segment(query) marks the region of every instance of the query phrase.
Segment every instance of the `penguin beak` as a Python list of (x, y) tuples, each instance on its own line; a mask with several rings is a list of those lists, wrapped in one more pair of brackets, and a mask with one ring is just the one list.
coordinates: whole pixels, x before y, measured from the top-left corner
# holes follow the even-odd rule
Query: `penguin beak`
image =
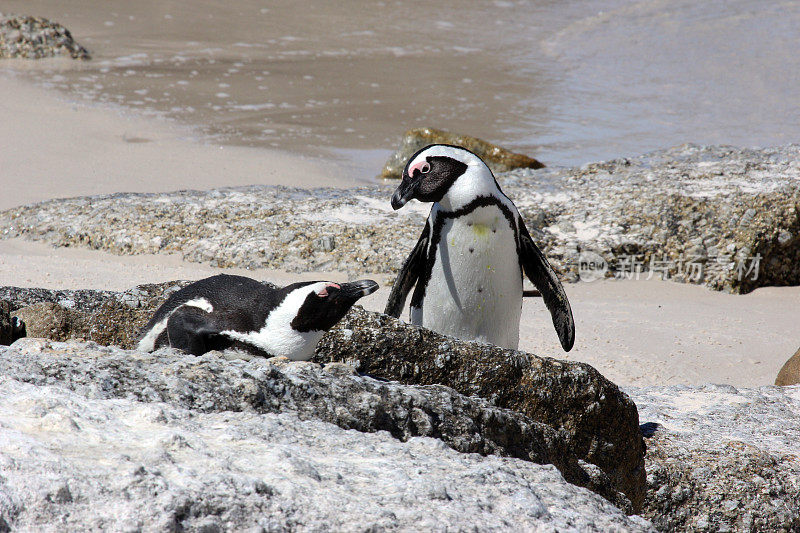
[(379, 287), (378, 283), (372, 280), (359, 280), (353, 282), (341, 284), (341, 296), (348, 299), (357, 300), (364, 296), (374, 293)]
[(392, 196), (391, 203), (393, 209), (397, 210), (404, 206), (409, 200), (415, 197), (420, 180), (412, 181), (408, 174), (404, 174), (402, 182)]

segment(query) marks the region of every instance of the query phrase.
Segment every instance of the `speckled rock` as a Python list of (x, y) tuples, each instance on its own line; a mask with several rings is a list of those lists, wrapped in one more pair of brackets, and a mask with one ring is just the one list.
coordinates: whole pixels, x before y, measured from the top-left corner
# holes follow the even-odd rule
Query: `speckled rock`
[[(532, 235), (565, 281), (592, 280), (604, 276), (651, 278), (660, 276), (743, 294), (763, 285), (800, 285), (800, 145), (757, 150), (687, 145), (628, 159), (623, 159), (572, 168), (523, 169), (497, 176), (499, 183), (520, 209)], [(298, 189), (260, 186), (154, 194), (125, 194), (57, 200), (0, 211), (0, 238), (22, 237), (61, 246), (86, 247), (121, 254), (163, 253), (180, 254), (184, 259), (223, 267), (274, 268), (291, 271), (334, 270), (356, 275), (396, 272), (416, 242), (430, 207), (413, 201), (396, 213), (389, 204), (392, 185), (346, 189)]]
[(592, 367), (586, 364), (556, 360), (485, 344), (462, 341), (402, 322), (386, 315), (368, 312), (356, 307), (320, 341), (314, 361), (342, 361), (369, 375), (411, 384), (444, 384), (463, 394), (488, 399), (495, 405), (521, 412), (535, 420), (561, 429), (567, 433), (571, 450), (580, 458), (595, 465), (609, 477), (616, 488), (626, 494), (637, 510), (641, 506), (645, 492), (644, 448), (636, 406), (625, 394)]
[(745, 531), (800, 532), (800, 387), (765, 387), (749, 389), (715, 385), (697, 387), (675, 386), (626, 389), (638, 406), (641, 418), (652, 435), (647, 441), (647, 495), (643, 513), (660, 531)]
[(214, 351), (199, 358), (167, 350), (146, 354), (82, 343), (53, 343), (28, 338), (0, 351), (0, 461), (4, 472), (0, 487), (0, 518), (11, 528), (38, 529), (43, 527), (109, 529), (241, 530), (247, 527), (275, 530), (488, 529), (522, 528), (527, 530), (648, 531), (652, 527), (639, 517), (629, 517), (598, 495), (566, 483), (555, 468), (514, 457), (541, 458), (553, 453), (566, 458), (558, 431), (477, 398), (464, 397), (445, 387), (412, 387), (359, 376), (346, 366), (290, 362), (284, 359), (231, 360)]
[(463, 147), (468, 149), (483, 159), (494, 173), (504, 172), (520, 168), (542, 169), (545, 165), (535, 159), (525, 155), (512, 152), (506, 149), (483, 140), (471, 136), (453, 133), (432, 128), (416, 128), (407, 131), (403, 136), (399, 148), (387, 161), (381, 173), (381, 178), (392, 179), (400, 179), (407, 160), (416, 152), (422, 148), (431, 144), (449, 144)]
[(91, 59), (88, 51), (74, 40), (70, 32), (61, 25), (41, 17), (6, 15), (0, 14), (0, 58), (21, 58), (36, 59), (48, 57), (64, 56), (82, 60)]
[(45, 338), (57, 341), (64, 341), (70, 339), (82, 339), (87, 338), (88, 327), (87, 323), (89, 315), (80, 311), (65, 308), (58, 304), (50, 302), (40, 302), (16, 311), (14, 315), (23, 320), (26, 324), (28, 336), (32, 337)]
[(788, 359), (779, 372), (775, 381), (775, 385), (784, 386), (800, 384), (800, 348), (792, 357)]
[(144, 284), (122, 292), (83, 290), (53, 290), (37, 288), (0, 287), (0, 297), (9, 301), (13, 316), (17, 316), (26, 322), (28, 336), (60, 341), (72, 339), (91, 340), (103, 345), (115, 345), (131, 349), (136, 343), (139, 332), (155, 311), (171, 293), (188, 284), (188, 281), (175, 281), (158, 284)]

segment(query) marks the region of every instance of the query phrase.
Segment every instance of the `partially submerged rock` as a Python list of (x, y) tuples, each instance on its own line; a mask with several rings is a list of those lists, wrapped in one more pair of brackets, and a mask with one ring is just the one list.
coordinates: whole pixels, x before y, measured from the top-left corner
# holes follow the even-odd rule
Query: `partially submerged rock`
[[(757, 150), (687, 145), (634, 158), (591, 164), (583, 167), (519, 170), (498, 176), (499, 183), (520, 209), (531, 234), (562, 278), (571, 281), (601, 277), (664, 277), (743, 294), (764, 285), (800, 285), (800, 145)], [(121, 254), (179, 254), (187, 261), (207, 262), (219, 267), (274, 268), (291, 271), (334, 270), (356, 275), (397, 271), (417, 240), (430, 206), (414, 203), (395, 213), (388, 204), (393, 186), (305, 190), (282, 187), (253, 186), (205, 191), (183, 191), (159, 194), (124, 194), (55, 200), (0, 212), (0, 238), (22, 237), (61, 246), (86, 247)]]
[(66, 56), (76, 59), (91, 59), (88, 51), (74, 40), (69, 30), (57, 23), (41, 17), (9, 15), (4, 16), (0, 13), (0, 58), (21, 58), (36, 59), (49, 57)]
[(272, 530), (329, 528), (348, 531), (379, 529), (556, 529), (649, 531), (648, 522), (629, 517), (596, 494), (567, 484), (553, 467), (534, 464), (529, 460), (569, 459), (561, 436), (551, 428), (477, 398), (464, 397), (445, 387), (412, 387), (359, 376), (346, 366), (288, 362), (284, 359), (228, 360), (215, 351), (198, 358), (168, 350), (147, 354), (80, 343), (54, 343), (28, 338), (0, 351), (0, 461), (5, 465), (0, 490), (0, 518), (8, 527), (34, 529), (56, 523), (63, 528), (95, 526), (110, 529), (238, 530), (255, 526)]
[(800, 387), (765, 387), (746, 389), (720, 385), (707, 385), (694, 387), (681, 386), (633, 388), (625, 389), (636, 402), (642, 420), (652, 436), (647, 441), (647, 495), (642, 513), (661, 531), (800, 531)]
[(465, 342), (402, 322), (386, 315), (370, 313), (356, 306), (343, 320), (323, 337), (317, 348), (316, 361), (341, 361), (352, 365), (358, 370), (369, 375), (410, 384), (443, 384), (463, 394), (485, 398), (495, 405), (522, 413), (537, 421), (565, 431), (571, 451), (580, 458), (599, 467), (611, 480), (615, 488), (625, 493), (637, 509), (641, 506), (645, 491), (644, 449), (636, 406), (620, 389), (589, 365), (556, 360), (485, 344)]
[(800, 349), (790, 358), (789, 358), (780, 370), (775, 381), (775, 385), (782, 386), (786, 386), (800, 384)]
[(460, 146), (468, 149), (483, 159), (494, 173), (503, 172), (520, 168), (530, 168), (534, 169), (543, 168), (545, 165), (535, 159), (525, 155), (516, 153), (478, 138), (466, 135), (453, 133), (432, 128), (413, 128), (404, 134), (399, 148), (387, 161), (381, 173), (381, 178), (392, 179), (401, 179), (404, 167), (409, 158), (420, 149), (432, 144), (446, 144)]

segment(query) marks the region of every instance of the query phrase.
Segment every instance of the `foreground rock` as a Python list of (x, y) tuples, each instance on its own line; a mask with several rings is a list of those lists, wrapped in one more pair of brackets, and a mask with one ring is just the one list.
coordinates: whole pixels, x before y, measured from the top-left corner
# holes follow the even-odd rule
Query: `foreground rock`
[(800, 349), (783, 365), (776, 378), (775, 385), (784, 386), (800, 384)]
[(501, 456), (507, 453), (552, 453), (548, 446), (558, 443), (557, 432), (478, 399), (464, 397), (444, 387), (409, 387), (358, 376), (342, 365), (326, 366), (272, 359), (228, 360), (214, 352), (198, 358), (165, 350), (152, 355), (76, 343), (53, 343), (26, 338), (0, 351), (0, 461), (4, 465), (0, 491), (0, 523), (15, 530), (48, 527), (115, 530), (145, 528), (193, 531), (239, 530), (255, 526), (263, 530), (482, 529), (605, 530), (648, 531), (647, 522), (627, 516), (598, 495), (565, 482), (555, 468)]
[[(640, 277), (663, 276), (743, 294), (763, 285), (800, 285), (800, 145), (758, 150), (687, 145), (631, 159), (623, 159), (568, 169), (517, 170), (497, 177), (503, 188), (520, 209), (533, 236), (562, 277), (569, 281), (599, 276)], [(57, 200), (0, 212), (0, 238), (22, 237), (62, 246), (80, 246), (122, 254), (177, 253), (187, 260), (224, 267), (277, 268), (291, 271), (336, 270), (354, 275), (396, 271), (417, 240), (430, 206), (415, 204), (395, 213), (389, 204), (392, 186), (378, 186), (344, 190), (258, 187), (152, 194), (126, 194)]]
[(404, 323), (391, 317), (355, 308), (319, 342), (315, 361), (342, 361), (369, 375), (412, 384), (444, 384), (463, 394), (489, 399), (494, 405), (523, 413), (535, 420), (566, 431), (571, 451), (580, 458), (599, 467), (611, 480), (614, 486), (626, 494), (637, 510), (642, 505), (645, 489), (644, 446), (636, 407), (626, 395), (589, 365), (555, 360), (484, 344), (464, 342)]
[(535, 159), (525, 155), (512, 152), (506, 149), (480, 139), (466, 135), (452, 133), (432, 128), (415, 128), (408, 131), (404, 134), (399, 148), (388, 160), (381, 173), (381, 177), (385, 179), (400, 179), (406, 163), (411, 156), (422, 148), (431, 144), (446, 144), (460, 146), (468, 149), (483, 159), (495, 174), (521, 168), (544, 168), (544, 164)]
[(731, 386), (708, 385), (700, 387), (673, 386), (626, 389), (636, 402), (643, 421), (647, 421), (653, 436), (647, 440), (647, 495), (643, 513), (661, 531), (762, 531), (781, 532), (800, 531), (800, 387), (763, 387), (756, 389), (737, 389)]
[(61, 25), (40, 17), (7, 15), (3, 16), (0, 12), (0, 58), (19, 58), (36, 59), (49, 57), (66, 56), (75, 59), (91, 59), (88, 51), (74, 40), (70, 32)]
[[(374, 376), (410, 383), (449, 385), (464, 394), (482, 396), (500, 406), (521, 412), (537, 422), (568, 433), (564, 448), (571, 450), (569, 455), (599, 466), (613, 490), (604, 489), (600, 481), (586, 478), (567, 461), (558, 462), (556, 453), (540, 461), (558, 465), (571, 482), (590, 487), (624, 507), (626, 503), (613, 494), (617, 491), (624, 493), (637, 509), (644, 497), (643, 445), (635, 407), (616, 387), (588, 365), (565, 363), (479, 344), (461, 342), (355, 307), (340, 325), (323, 338), (318, 348), (318, 361), (348, 361), (361, 371)], [(141, 286), (121, 293), (97, 291), (50, 291), (39, 289), (0, 288), (0, 296), (10, 300), (14, 309), (29, 305), (16, 312), (36, 325), (35, 331), (55, 340), (88, 339), (107, 345), (134, 347), (139, 329), (169, 294), (186, 282), (173, 282), (160, 285)], [(36, 300), (73, 302), (73, 308), (65, 309), (53, 303), (30, 304)]]

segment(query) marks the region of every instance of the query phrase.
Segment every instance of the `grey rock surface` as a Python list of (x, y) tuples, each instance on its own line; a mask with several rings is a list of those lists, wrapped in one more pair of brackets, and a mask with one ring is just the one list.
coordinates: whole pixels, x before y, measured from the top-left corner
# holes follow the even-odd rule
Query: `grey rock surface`
[(314, 360), (319, 362), (336, 361), (344, 362), (369, 375), (410, 384), (443, 384), (463, 394), (485, 398), (495, 405), (522, 413), (537, 421), (560, 429), (566, 433), (570, 449), (577, 457), (599, 467), (610, 479), (614, 487), (627, 495), (635, 510), (641, 507), (645, 491), (644, 448), (636, 405), (618, 388), (588, 364), (551, 359), (481, 343), (466, 342), (406, 323), (383, 314), (374, 313), (355, 307), (320, 340)]
[(431, 144), (446, 144), (464, 147), (481, 157), (495, 174), (519, 168), (542, 168), (546, 166), (537, 160), (526, 155), (512, 152), (504, 148), (475, 137), (450, 132), (433, 128), (424, 127), (411, 129), (405, 132), (398, 148), (387, 161), (381, 173), (381, 178), (388, 179), (400, 179), (408, 159), (419, 150)]
[(800, 386), (782, 387), (771, 386), (748, 389), (717, 385), (699, 387), (680, 386), (633, 388), (626, 389), (638, 406), (642, 421), (653, 435), (647, 441), (647, 477), (648, 487), (643, 514), (661, 531), (800, 531)]
[(242, 530), (353, 531), (392, 529), (411, 530), (649, 531), (653, 528), (642, 518), (627, 516), (599, 495), (567, 483), (555, 468), (513, 458), (455, 451), (456, 443), (483, 453), (491, 441), (476, 431), (476, 424), (508, 421), (513, 414), (441, 387), (409, 387), (358, 376), (342, 365), (321, 366), (275, 359), (229, 360), (214, 352), (198, 358), (165, 350), (149, 355), (82, 343), (58, 343), (26, 338), (0, 350), (0, 524), (17, 529), (144, 529), (198, 531)]
[(36, 59), (48, 57), (66, 56), (75, 59), (91, 59), (88, 51), (74, 40), (69, 30), (57, 23), (41, 17), (10, 15), (4, 15), (0, 12), (0, 58), (19, 58)]
[[(520, 169), (497, 177), (505, 192), (518, 205), (532, 235), (557, 271), (568, 281), (599, 276), (662, 276), (741, 294), (765, 285), (795, 285), (800, 283), (800, 145), (755, 150), (720, 146), (685, 145), (633, 158), (590, 164), (577, 168)], [(430, 207), (415, 202), (395, 213), (388, 204), (393, 186), (376, 186), (344, 190), (322, 189), (310, 190), (257, 186), (156, 194), (126, 194), (55, 200), (0, 212), (0, 238), (22, 237), (62, 246), (81, 246), (120, 254), (177, 253), (188, 261), (207, 262), (220, 267), (277, 268), (293, 271), (338, 270), (354, 275), (396, 271), (415, 243)]]

